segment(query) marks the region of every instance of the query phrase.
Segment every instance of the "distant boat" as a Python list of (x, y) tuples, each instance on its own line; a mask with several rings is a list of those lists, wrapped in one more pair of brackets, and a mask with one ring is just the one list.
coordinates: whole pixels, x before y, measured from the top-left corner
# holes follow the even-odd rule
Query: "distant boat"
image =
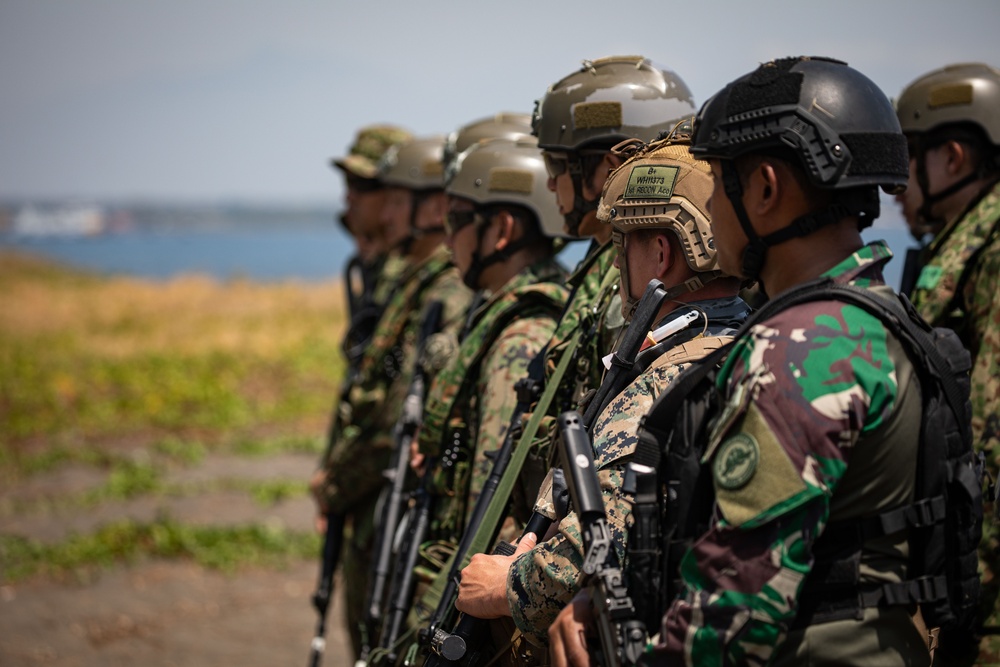
[(96, 235), (105, 231), (107, 222), (104, 212), (99, 206), (82, 204), (64, 206), (57, 208), (44, 210), (34, 205), (23, 206), (14, 217), (11, 231), (17, 236), (63, 236), (67, 237)]

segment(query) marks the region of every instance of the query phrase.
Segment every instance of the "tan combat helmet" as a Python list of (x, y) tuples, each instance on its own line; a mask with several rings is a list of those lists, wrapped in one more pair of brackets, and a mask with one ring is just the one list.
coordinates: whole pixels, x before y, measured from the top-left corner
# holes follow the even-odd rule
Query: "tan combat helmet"
[(385, 124), (365, 126), (358, 131), (347, 156), (336, 158), (331, 158), (330, 163), (332, 167), (341, 169), (348, 174), (365, 179), (376, 179), (378, 162), (390, 147), (400, 144), (411, 139), (412, 135), (406, 130), (397, 126)]
[[(554, 238), (562, 236), (562, 219), (555, 199), (547, 188), (548, 174), (535, 137), (527, 136), (513, 140), (501, 138), (482, 140), (459, 154), (453, 162), (446, 192), (449, 196), (466, 199), (474, 203), (476, 209), (462, 214), (449, 213), (448, 222), (451, 235), (469, 224), (476, 224), (475, 231), (478, 239), (470, 266), (463, 276), (463, 282), (472, 289), (478, 289), (481, 273), (490, 265), (505, 261), (513, 251), (539, 243), (540, 238)], [(520, 207), (530, 212), (538, 224), (526, 219), (525, 235), (511, 243), (502, 251), (480, 256), (483, 236), (493, 212), (508, 206)]]
[(491, 116), (477, 119), (461, 127), (450, 133), (447, 139), (444, 151), (444, 160), (446, 171), (450, 164), (459, 154), (483, 139), (504, 138), (514, 140), (520, 137), (531, 135), (531, 115), (526, 113), (508, 112), (499, 112)]
[[(921, 233), (946, 222), (933, 212), (933, 205), (980, 178), (987, 177), (1000, 169), (1000, 71), (981, 62), (950, 65), (923, 75), (905, 88), (896, 104), (896, 111), (902, 130), (907, 136), (911, 158), (915, 160), (916, 182), (923, 198), (916, 215), (923, 224), (916, 227)], [(971, 173), (936, 192), (931, 192), (926, 165), (926, 152), (947, 140), (962, 140), (984, 147), (979, 162)]]
[(679, 119), (693, 115), (696, 111), (693, 96), (684, 81), (674, 72), (664, 69), (641, 56), (611, 56), (590, 61), (585, 59), (580, 69), (550, 86), (543, 97), (537, 101), (532, 120), (533, 131), (542, 149), (569, 151), (595, 146), (607, 148), (625, 139), (637, 138), (647, 142), (655, 139), (660, 132), (671, 128)]
[(927, 133), (946, 125), (968, 123), (978, 126), (993, 145), (1000, 146), (1000, 70), (981, 63), (966, 63), (949, 65), (921, 76), (906, 87), (896, 103), (896, 110), (903, 132), (907, 134)]
[(457, 156), (454, 165), (454, 174), (445, 189), (448, 195), (472, 200), (479, 208), (493, 205), (514, 204), (531, 210), (539, 221), (540, 231), (547, 237), (563, 237), (562, 220), (556, 200), (547, 188), (548, 177), (537, 141), (534, 137), (524, 136), (513, 140), (501, 138), (483, 140), (471, 146)]
[(390, 147), (378, 163), (377, 177), (385, 186), (400, 187), (416, 191), (431, 190), (442, 190), (444, 186), (444, 168), (442, 162), (445, 138), (440, 135), (418, 138)]
[[(619, 251), (619, 263), (623, 284), (628, 285), (628, 265), (624, 252), (625, 235), (642, 229), (657, 229), (670, 230), (679, 242), (689, 267), (699, 275), (699, 279), (679, 286), (668, 286), (673, 294), (693, 291), (719, 275), (716, 251), (707, 206), (713, 190), (713, 180), (709, 163), (690, 156), (690, 135), (676, 132), (664, 139), (636, 148), (636, 142), (623, 142), (623, 146), (635, 151), (606, 181), (597, 215), (599, 220), (613, 225), (612, 239)], [(639, 301), (629, 295), (625, 305), (626, 317), (630, 317)]]

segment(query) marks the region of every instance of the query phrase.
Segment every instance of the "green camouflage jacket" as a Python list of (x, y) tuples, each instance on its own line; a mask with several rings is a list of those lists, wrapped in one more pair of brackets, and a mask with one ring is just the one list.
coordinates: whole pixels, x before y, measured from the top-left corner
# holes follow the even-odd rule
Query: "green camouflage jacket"
[[(797, 620), (803, 583), (813, 564), (812, 546), (830, 521), (847, 521), (912, 502), (919, 435), (921, 400), (919, 384), (900, 342), (890, 336), (879, 319), (861, 308), (835, 301), (814, 301), (791, 307), (757, 324), (735, 343), (717, 377), (722, 403), (710, 427), (704, 463), (712, 475), (716, 500), (713, 527), (694, 544), (679, 564), (684, 588), (665, 614), (658, 643), (648, 661), (654, 664), (687, 665), (841, 664), (928, 665), (929, 655), (905, 605), (864, 609), (861, 618), (810, 624)], [(866, 541), (858, 568), (862, 585), (900, 581), (905, 576), (907, 545), (905, 531), (879, 538), (877, 551)], [(833, 279), (891, 294), (883, 284), (882, 267), (892, 255), (879, 241), (859, 249), (825, 274)]]
[[(613, 350), (617, 338), (624, 326), (618, 290), (619, 270), (612, 265), (617, 254), (613, 245), (609, 242), (599, 246), (594, 244), (566, 282), (570, 290), (569, 301), (546, 348), (544, 370), (546, 379), (551, 377), (577, 332), (581, 331), (581, 342), (574, 353), (574, 358), (560, 384), (560, 388), (546, 412), (547, 416), (532, 442), (518, 442), (517, 447), (530, 447), (519, 481), (512, 491), (513, 514), (521, 522), (526, 521), (532, 511), (539, 488), (548, 470), (551, 439), (549, 432), (559, 414), (567, 410), (583, 409), (581, 404), (600, 383), (604, 373), (602, 357)], [(531, 414), (523, 417), (526, 424)]]
[(429, 490), (441, 499), (435, 505), (433, 531), (436, 538), (457, 539), (464, 530), (468, 512), (481, 490), (492, 464), (487, 455), (501, 447), (518, 400), (513, 386), (526, 372), (528, 363), (538, 354), (551, 335), (566, 298), (562, 270), (554, 260), (547, 259), (522, 271), (488, 299), (473, 316), (470, 329), (450, 363), (436, 377), (429, 390), (419, 437), (420, 451), (437, 460)]
[(997, 184), (964, 215), (940, 232), (929, 246), (926, 261), (912, 295), (913, 304), (931, 325), (951, 327), (956, 331), (973, 356), (972, 380), (973, 436), (977, 450), (986, 451), (991, 473), (996, 480), (1000, 461), (1000, 331), (1000, 184)]
[(440, 332), (455, 337), (463, 325), (471, 294), (450, 262), (447, 249), (442, 246), (425, 262), (409, 266), (400, 276), (400, 282), (377, 325), (370, 345), (360, 363), (357, 378), (338, 407), (331, 443), (322, 463), (327, 472), (326, 494), (334, 512), (349, 511), (353, 505), (377, 492), (383, 482), (382, 472), (388, 465), (394, 445), (393, 431), (412, 378), (416, 353), (416, 341), (426, 309), (431, 302), (441, 300), (444, 305)]
[[(624, 560), (628, 526), (631, 522), (632, 496), (621, 490), (625, 472), (636, 448), (639, 421), (649, 410), (656, 398), (682, 370), (731, 340), (731, 335), (749, 313), (749, 308), (737, 298), (696, 302), (698, 306), (711, 313), (717, 307), (739, 313), (735, 318), (709, 330), (709, 334), (667, 349), (634, 381), (612, 400), (596, 419), (593, 434), (595, 465), (604, 496), (608, 524), (619, 561)], [(559, 522), (557, 535), (519, 557), (508, 572), (507, 597), (515, 624), (529, 640), (543, 646), (547, 644), (547, 630), (557, 615), (580, 589), (582, 581), (583, 543), (581, 528), (575, 513), (571, 513)], [(691, 310), (684, 308), (669, 314), (658, 326)], [(702, 327), (704, 320), (696, 320), (689, 327)]]

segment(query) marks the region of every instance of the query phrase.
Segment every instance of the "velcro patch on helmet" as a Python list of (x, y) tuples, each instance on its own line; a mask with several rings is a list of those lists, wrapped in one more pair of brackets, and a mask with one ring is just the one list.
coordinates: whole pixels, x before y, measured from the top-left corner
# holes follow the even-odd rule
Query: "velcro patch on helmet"
[(668, 199), (672, 196), (680, 169), (678, 166), (643, 164), (632, 168), (623, 196), (624, 199)]
[(576, 104), (573, 109), (574, 125), (576, 129), (611, 128), (621, 127), (623, 123), (622, 103), (613, 101), (605, 101), (603, 102), (584, 102)]
[(973, 86), (967, 82), (960, 84), (951, 84), (938, 87), (931, 90), (929, 94), (928, 105), (931, 109), (945, 106), (960, 105), (968, 105), (973, 103)]
[(421, 165), (422, 174), (429, 177), (434, 177), (443, 175), (444, 167), (441, 161), (432, 159), (430, 160), (425, 160)]
[(489, 192), (513, 192), (527, 194), (531, 194), (533, 190), (534, 180), (534, 176), (531, 172), (523, 170), (507, 168), (495, 168), (490, 171), (488, 186)]

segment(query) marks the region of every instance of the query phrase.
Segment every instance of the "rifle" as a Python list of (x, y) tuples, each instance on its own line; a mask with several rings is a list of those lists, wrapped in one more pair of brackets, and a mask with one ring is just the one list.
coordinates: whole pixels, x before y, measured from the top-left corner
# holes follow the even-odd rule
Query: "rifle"
[[(668, 293), (660, 281), (653, 278), (648, 284), (618, 348), (612, 357), (611, 367), (588, 406), (584, 422), (589, 430), (600, 413), (633, 379), (634, 361)], [(445, 592), (427, 630), (421, 632), (421, 638), (431, 652), (424, 667), (435, 667), (448, 664), (477, 665), (486, 642), (479, 639), (485, 637), (486, 622), (463, 613), (451, 634), (439, 627), (446, 615), (453, 609), (458, 585), (458, 571), (461, 567), (463, 558), (455, 558)], [(553, 520), (535, 512), (522, 533), (522, 537), (530, 532), (542, 539)], [(516, 549), (509, 543), (499, 543), (493, 551), (493, 555), (512, 555)], [(471, 524), (463, 538), (463, 543), (475, 536), (477, 525)], [(477, 646), (475, 653), (469, 653), (468, 646)], [(492, 480), (497, 465), (501, 460), (499, 456), (491, 475)], [(502, 468), (497, 476), (497, 483), (504, 472)], [(477, 514), (480, 508), (477, 502)], [(504, 447), (508, 444), (505, 438)]]
[(327, 517), (327, 524), (324, 542), (321, 555), (321, 566), (316, 589), (311, 601), (319, 614), (315, 634), (311, 644), (309, 667), (319, 667), (325, 650), (325, 638), (326, 616), (332, 594), (334, 573), (337, 567), (342, 546), (344, 519), (344, 515), (331, 513)]
[[(582, 418), (577, 411), (563, 413), (559, 418), (560, 439), (559, 447), (571, 499), (581, 525), (584, 550), (582, 570), (591, 593), (600, 644), (600, 653), (596, 656), (603, 667), (619, 667), (623, 665), (634, 665), (643, 654), (646, 641), (646, 626), (637, 619), (635, 609), (624, 582), (624, 574), (615, 552), (607, 522), (603, 497), (594, 463), (592, 445), (582, 423)], [(655, 476), (655, 471), (648, 467), (647, 471)]]
[(380, 638), (379, 649), (385, 652), (385, 658), (382, 664), (393, 665), (398, 661), (397, 644), (405, 619), (410, 607), (415, 585), (414, 572), (419, 556), (420, 547), (424, 542), (429, 528), (431, 509), (433, 497), (427, 488), (434, 473), (435, 461), (430, 459), (425, 462), (426, 470), (414, 495), (415, 503), (405, 539), (398, 558), (389, 596), (389, 606)]
[(360, 657), (360, 662), (366, 662), (371, 649), (371, 641), (381, 624), (386, 584), (390, 574), (392, 554), (392, 536), (398, 527), (404, 502), (404, 494), (411, 443), (421, 424), (427, 379), (427, 371), (421, 363), (422, 353), (428, 339), (440, 329), (443, 312), (443, 301), (433, 301), (424, 315), (417, 341), (413, 375), (401, 412), (394, 429), (396, 445), (390, 465), (382, 474), (387, 479), (377, 505), (380, 509), (378, 526), (373, 551), (374, 555), (365, 605), (365, 638)]
[(358, 256), (354, 255), (349, 260), (344, 272), (344, 280), (349, 311), (349, 327), (342, 343), (342, 349), (348, 361), (349, 372), (348, 377), (352, 377), (374, 332), (375, 327), (381, 315), (381, 305), (374, 302), (374, 280), (371, 267), (366, 267)]
[[(439, 603), (430, 618), (428, 626), (420, 631), (421, 642), (433, 646), (447, 641), (447, 633), (440, 629), (453, 611), (459, 583), (459, 572), (495, 495), (501, 479), (506, 471), (516, 444), (520, 439), (523, 429), (522, 416), (538, 398), (544, 378), (544, 363), (545, 351), (543, 350), (529, 363), (527, 376), (516, 383), (515, 388), (518, 398), (511, 425), (501, 446), (497, 451), (491, 471), (473, 508), (468, 525), (452, 557), (446, 584)], [(495, 542), (500, 526), (494, 528), (490, 543)]]
[[(348, 372), (341, 386), (340, 401), (346, 400), (365, 346), (372, 334), (379, 315), (377, 307), (371, 299), (372, 284), (370, 275), (358, 255), (353, 255), (344, 269), (344, 280), (350, 316), (350, 325), (341, 346), (348, 361)], [(309, 666), (319, 667), (325, 648), (325, 636), (326, 616), (333, 590), (333, 575), (338, 565), (342, 548), (345, 517), (343, 513), (329, 512), (326, 517), (326, 528), (321, 555), (320, 574), (312, 602), (318, 613), (317, 627), (311, 646)], [(338, 419), (336, 413), (332, 417), (324, 460), (332, 449), (338, 429)]]

